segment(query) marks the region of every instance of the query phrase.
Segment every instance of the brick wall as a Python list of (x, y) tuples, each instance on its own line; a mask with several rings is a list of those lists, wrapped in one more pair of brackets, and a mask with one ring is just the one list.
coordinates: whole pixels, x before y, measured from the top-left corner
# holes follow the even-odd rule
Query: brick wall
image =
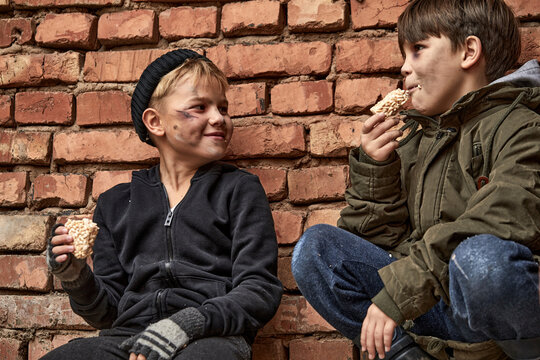
[[(291, 253), (297, 239), (306, 228), (316, 223), (335, 223), (344, 203), (343, 194), (347, 184), (347, 150), (358, 145), (358, 134), (369, 108), (384, 93), (399, 86), (401, 60), (394, 25), (407, 0), (261, 0), (247, 1), (187, 0), (168, 3), (136, 0), (0, 0), (0, 360), (35, 360), (49, 350), (75, 337), (95, 335), (95, 331), (71, 312), (67, 297), (47, 270), (44, 254), (47, 235), (55, 222), (66, 217), (92, 214), (98, 195), (116, 183), (130, 180), (130, 171), (157, 163), (156, 150), (139, 142), (130, 124), (129, 100), (138, 76), (149, 62), (167, 50), (185, 46), (205, 54), (224, 70), (232, 85), (228, 95), (236, 128), (227, 160), (259, 176), (271, 202), (279, 241), (279, 274), (286, 291), (276, 317), (260, 332), (254, 347), (254, 360), (354, 359), (352, 345), (316, 314), (300, 294), (290, 272)], [(527, 0), (507, 0), (522, 21), (523, 49), (520, 63), (540, 56), (540, 2)]]

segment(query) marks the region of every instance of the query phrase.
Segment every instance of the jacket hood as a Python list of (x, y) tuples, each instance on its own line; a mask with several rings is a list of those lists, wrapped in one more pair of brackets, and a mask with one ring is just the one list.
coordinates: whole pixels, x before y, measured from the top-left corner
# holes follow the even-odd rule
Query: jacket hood
[(538, 60), (534, 59), (527, 62), (514, 72), (498, 79), (492, 82), (490, 85), (505, 82), (509, 82), (518, 87), (536, 87), (540, 86), (540, 65)]

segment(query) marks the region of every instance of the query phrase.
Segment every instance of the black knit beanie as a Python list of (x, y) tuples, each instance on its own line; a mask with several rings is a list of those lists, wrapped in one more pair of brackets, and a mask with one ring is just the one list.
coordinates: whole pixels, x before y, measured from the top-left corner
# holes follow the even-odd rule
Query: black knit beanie
[(148, 107), (152, 94), (163, 76), (180, 66), (188, 59), (195, 58), (203, 58), (209, 61), (208, 59), (192, 50), (186, 49), (179, 49), (169, 52), (159, 57), (146, 67), (141, 76), (137, 84), (131, 99), (131, 116), (136, 131), (140, 139), (144, 142), (155, 147), (148, 134), (147, 129), (142, 120), (142, 114)]

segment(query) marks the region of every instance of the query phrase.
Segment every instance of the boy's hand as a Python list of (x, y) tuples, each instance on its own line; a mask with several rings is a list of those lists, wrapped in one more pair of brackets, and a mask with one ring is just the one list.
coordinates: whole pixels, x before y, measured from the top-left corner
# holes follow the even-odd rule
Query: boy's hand
[(46, 254), (48, 267), (53, 274), (60, 280), (65, 282), (74, 281), (78, 279), (83, 269), (86, 265), (86, 259), (78, 259), (73, 256), (74, 247), (73, 244), (73, 238), (68, 234), (68, 230), (63, 225), (56, 225), (53, 229), (53, 235), (49, 240)]
[(362, 352), (368, 351), (369, 359), (374, 359), (377, 352), (380, 359), (384, 358), (386, 352), (390, 350), (394, 331), (397, 326), (397, 323), (389, 317), (374, 304), (372, 304), (368, 309), (367, 314), (363, 322), (361, 332), (361, 339)]
[(401, 130), (388, 130), (400, 123), (399, 122), (399, 118), (393, 117), (387, 119), (383, 113), (379, 113), (372, 116), (365, 121), (362, 128), (361, 138), (361, 146), (366, 155), (377, 161), (384, 161), (388, 159), (393, 151), (398, 148), (399, 145), (396, 139), (403, 134)]

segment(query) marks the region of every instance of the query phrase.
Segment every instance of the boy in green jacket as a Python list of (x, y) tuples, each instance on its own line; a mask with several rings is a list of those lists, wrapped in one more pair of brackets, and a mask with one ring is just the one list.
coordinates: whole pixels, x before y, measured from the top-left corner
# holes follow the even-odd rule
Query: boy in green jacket
[(348, 205), (341, 213), (337, 227), (318, 225), (308, 229), (298, 242), (293, 255), (292, 270), (301, 292), (320, 314), (373, 359), (505, 359), (540, 359), (540, 318), (538, 257), (540, 249), (540, 66), (534, 59), (512, 74), (503, 76), (517, 61), (520, 51), (520, 38), (517, 21), (508, 6), (501, 0), (413, 0), (398, 20), (399, 45), (405, 60), (401, 70), (414, 110), (405, 111), (406, 124), (414, 130), (403, 140), (397, 142), (403, 131), (391, 130), (399, 121), (379, 113), (365, 120), (361, 136), (361, 146), (350, 153), (350, 186), (345, 195)]

